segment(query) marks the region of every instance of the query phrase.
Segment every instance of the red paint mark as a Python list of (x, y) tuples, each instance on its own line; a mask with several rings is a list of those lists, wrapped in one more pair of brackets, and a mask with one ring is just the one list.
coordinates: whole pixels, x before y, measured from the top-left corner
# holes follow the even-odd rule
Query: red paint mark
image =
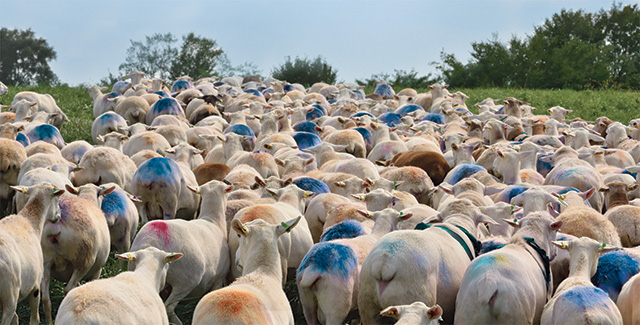
[(156, 234), (158, 237), (162, 239), (165, 245), (169, 245), (170, 241), (169, 227), (168, 226), (164, 221), (153, 221), (148, 224), (148, 225)]

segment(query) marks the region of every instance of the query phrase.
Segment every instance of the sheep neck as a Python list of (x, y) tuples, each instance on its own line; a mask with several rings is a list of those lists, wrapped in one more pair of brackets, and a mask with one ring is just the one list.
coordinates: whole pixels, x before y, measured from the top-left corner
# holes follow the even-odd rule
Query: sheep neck
[(282, 279), (281, 261), (277, 246), (278, 238), (275, 234), (272, 240), (265, 239), (260, 241), (260, 244), (253, 245), (254, 249), (248, 253), (250, 258), (247, 258), (243, 269), (242, 275), (244, 276), (254, 272), (264, 274), (278, 280)]
[(265, 136), (277, 133), (278, 128), (277, 121), (276, 119), (270, 118), (264, 119), (263, 117), (263, 120), (260, 134), (263, 139)]
[(395, 215), (391, 217), (387, 216), (382, 216), (378, 218), (375, 222), (372, 230), (370, 235), (377, 239), (394, 230), (395, 226), (397, 222), (393, 221), (398, 219)]
[(41, 235), (45, 220), (46, 216), (44, 212), (48, 210), (50, 204), (57, 203), (58, 200), (52, 200), (49, 192), (43, 191), (31, 196), (23, 208), (18, 215), (19, 215), (27, 219), (37, 234)]
[[(197, 219), (205, 220), (209, 221), (217, 225), (222, 229), (226, 229), (226, 220), (225, 216), (226, 212), (226, 196), (222, 193), (216, 192), (202, 199), (201, 204), (200, 214)], [(226, 237), (226, 230), (222, 232)]]
[(302, 207), (302, 200), (298, 195), (298, 194), (293, 191), (284, 191), (284, 193), (279, 197), (278, 202), (280, 202), (288, 204), (294, 207), (299, 211), (303, 210)]
[(507, 166), (513, 166), (513, 168), (508, 168), (502, 172), (503, 178), (503, 183), (510, 185), (522, 183), (520, 175), (520, 161), (517, 159), (510, 159), (510, 160), (507, 164)]
[(570, 255), (570, 266), (569, 277), (577, 278), (581, 280), (590, 282), (592, 272), (591, 268), (592, 262), (589, 257), (586, 251), (579, 251), (577, 252), (573, 252)]
[(160, 265), (160, 261), (158, 259), (149, 257), (150, 258), (141, 258), (138, 262), (133, 272), (137, 275), (139, 275), (138, 280), (152, 287), (159, 293), (164, 286), (164, 279), (163, 272), (166, 276), (166, 270), (163, 265)]
[(392, 138), (390, 138), (390, 133), (388, 128), (383, 126), (378, 126), (375, 133), (373, 143), (377, 144), (383, 141), (388, 141)]
[(80, 191), (77, 196), (79, 198), (92, 202), (98, 206), (100, 205), (100, 203), (98, 199), (98, 193), (95, 191)]
[(291, 124), (291, 120), (289, 116), (286, 116), (280, 120), (280, 133), (294, 133), (294, 131), (292, 128)]
[(240, 141), (236, 141), (230, 140), (232, 141), (225, 142), (223, 145), (225, 156), (228, 160), (229, 159), (234, 155), (239, 152), (243, 151), (242, 145)]

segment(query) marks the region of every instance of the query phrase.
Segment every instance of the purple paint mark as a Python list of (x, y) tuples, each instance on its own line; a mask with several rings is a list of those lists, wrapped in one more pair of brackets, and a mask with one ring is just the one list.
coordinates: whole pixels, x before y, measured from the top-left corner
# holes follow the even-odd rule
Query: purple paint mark
[(168, 225), (165, 222), (161, 221), (151, 221), (148, 226), (157, 234), (158, 238), (162, 239), (165, 246), (168, 246), (170, 242), (170, 238), (169, 229)]

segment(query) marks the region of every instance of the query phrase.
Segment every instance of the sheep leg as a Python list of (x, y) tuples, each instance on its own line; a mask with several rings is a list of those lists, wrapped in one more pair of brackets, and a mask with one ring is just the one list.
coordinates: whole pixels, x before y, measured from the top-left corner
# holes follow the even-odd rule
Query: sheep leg
[[(74, 270), (72, 274), (70, 279), (64, 289), (64, 293), (65, 295), (70, 291), (79, 285), (79, 283), (84, 277), (87, 273), (88, 270), (84, 270), (81, 272), (77, 270)], [(99, 277), (100, 272), (97, 272), (97, 273)]]
[(29, 302), (31, 315), (30, 316), (30, 325), (38, 325), (39, 323), (39, 312), (40, 294), (39, 287), (37, 284), (33, 291), (29, 294)]
[(190, 293), (189, 289), (185, 287), (177, 287), (173, 286), (171, 294), (167, 298), (165, 304), (167, 312), (169, 319), (169, 323), (175, 325), (182, 325), (182, 323), (175, 313), (175, 309), (180, 301)]
[(49, 289), (50, 285), (50, 276), (51, 264), (47, 262), (44, 266), (44, 269), (42, 281), (40, 288), (41, 289), (42, 301), (45, 315), (45, 319), (47, 324), (51, 324), (53, 320), (52, 319), (52, 313), (50, 295)]
[(2, 304), (2, 316), (1, 325), (18, 324), (18, 317), (16, 312), (19, 292), (19, 288), (16, 287), (14, 292), (10, 292), (7, 296), (3, 297), (1, 302)]
[(141, 205), (139, 209), (139, 215), (141, 219), (142, 224), (146, 224), (148, 221), (147, 207), (146, 204), (145, 205)]

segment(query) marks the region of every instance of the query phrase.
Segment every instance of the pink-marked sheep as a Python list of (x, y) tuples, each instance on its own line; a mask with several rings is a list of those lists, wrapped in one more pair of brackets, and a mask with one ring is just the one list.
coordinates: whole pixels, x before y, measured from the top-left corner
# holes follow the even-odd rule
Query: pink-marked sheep
[(640, 299), (640, 274), (636, 274), (625, 283), (621, 290), (616, 303), (622, 317), (623, 324), (636, 324), (640, 322), (640, 308), (637, 303)]
[(569, 323), (594, 324), (622, 324), (622, 316), (615, 303), (606, 292), (592, 285), (591, 278), (596, 274), (599, 254), (620, 248), (609, 246), (587, 237), (582, 237), (568, 242), (552, 242), (555, 246), (570, 251), (570, 268), (569, 277), (561, 282), (554, 295), (545, 305), (540, 324), (565, 324)]
[(26, 150), (19, 142), (7, 139), (0, 139), (0, 212), (3, 216), (11, 213), (14, 209), (13, 202), (14, 192), (9, 187), (18, 185), (18, 180), (21, 169), (23, 165), (23, 162), (27, 160)]
[(175, 261), (182, 257), (182, 253), (168, 253), (152, 247), (143, 250), (116, 255), (116, 257), (135, 264), (135, 271), (123, 272), (111, 278), (96, 280), (83, 285), (69, 292), (60, 305), (55, 322), (59, 324), (78, 324), (97, 323), (104, 324), (108, 323), (121, 324), (160, 324), (165, 325), (169, 324), (166, 311), (159, 293), (164, 284), (169, 262)]
[[(257, 219), (261, 219), (271, 224), (277, 224), (291, 218), (290, 216), (303, 215), (305, 204), (305, 199), (314, 195), (314, 193), (302, 190), (293, 184), (277, 190), (273, 190), (267, 189), (271, 195), (278, 199), (278, 202), (271, 204), (257, 204), (243, 209), (237, 212), (234, 218), (244, 223)], [(289, 268), (295, 269), (299, 266), (306, 253), (313, 245), (313, 240), (305, 218), (299, 222), (302, 223), (291, 233), (281, 237), (278, 244), (283, 278), (282, 283), (286, 282)], [(236, 260), (236, 253), (239, 244), (238, 237), (230, 234), (228, 238), (232, 264), (230, 276), (236, 279), (240, 274), (241, 270), (233, 266)]]
[(237, 265), (242, 268), (242, 276), (227, 287), (212, 292), (204, 296), (196, 306), (193, 317), (193, 325), (220, 323), (233, 324), (246, 324), (250, 323), (269, 324), (294, 324), (293, 314), (287, 298), (282, 288), (282, 278), (278, 238), (284, 234), (291, 232), (303, 217), (299, 216), (294, 219), (288, 220), (279, 224), (271, 224), (262, 220), (256, 220), (244, 223), (234, 218), (231, 225), (234, 232), (240, 236), (239, 243)]
[(600, 213), (589, 207), (585, 203), (595, 191), (595, 189), (588, 190), (590, 191), (577, 193), (573, 191), (568, 192), (563, 195), (558, 195), (560, 199), (565, 201), (568, 205), (561, 208), (561, 213), (556, 218), (564, 222), (563, 232), (578, 237), (585, 236), (612, 246), (621, 246), (620, 237), (613, 223)]
[(398, 211), (391, 209), (386, 209), (376, 212), (370, 212), (366, 210), (358, 210), (361, 215), (376, 220), (371, 234), (347, 239), (341, 239), (318, 243), (312, 247), (305, 257), (297, 271), (297, 285), (307, 324), (341, 324), (346, 321), (349, 313), (356, 309), (359, 284), (359, 271), (364, 260), (375, 243), (384, 235), (394, 230), (399, 220), (408, 219), (412, 215), (399, 215)]
[(229, 250), (227, 242), (227, 228), (225, 216), (226, 206), (226, 195), (234, 188), (219, 181), (212, 181), (200, 187), (187, 186), (192, 192), (202, 195), (202, 207), (197, 219), (188, 221), (180, 220), (153, 221), (144, 225), (137, 235), (132, 245), (132, 250), (139, 250), (150, 246), (167, 251), (179, 251), (183, 253), (184, 257), (170, 266), (166, 276), (166, 284), (171, 287), (171, 293), (165, 302), (169, 319), (172, 324), (183, 324), (174, 312), (178, 302), (188, 297), (200, 298), (209, 291), (222, 288), (230, 269)]
[(30, 314), (30, 324), (39, 324), (40, 287), (43, 275), (43, 256), (40, 242), (43, 226), (46, 221), (56, 222), (60, 217), (60, 210), (58, 206), (58, 197), (64, 193), (64, 189), (59, 189), (49, 183), (42, 183), (31, 187), (21, 187), (11, 186), (14, 190), (19, 191), (29, 197), (26, 207), (16, 215), (11, 215), (0, 220), (0, 273), (4, 275), (0, 285), (0, 304), (2, 308), (2, 324), (18, 324), (18, 317), (16, 310), (19, 301), (29, 298)]
[(546, 212), (536, 212), (526, 216), (517, 223), (509, 221), (517, 230), (505, 246), (481, 255), (469, 265), (462, 279), (455, 304), (455, 323), (463, 324), (476, 323), (514, 324), (521, 323), (538, 323), (545, 303), (553, 291), (549, 263), (556, 255), (555, 247), (551, 246), (551, 241), (555, 240), (558, 229), (563, 225), (563, 221), (557, 221)]
[(394, 306), (388, 307), (380, 312), (381, 316), (397, 319), (396, 325), (400, 324), (411, 325), (438, 325), (442, 319), (441, 316), (443, 312), (441, 307), (437, 304), (431, 307), (428, 307), (423, 303), (419, 301), (410, 305)]
[(131, 159), (116, 149), (104, 147), (95, 147), (84, 154), (77, 168), (75, 168), (71, 176), (72, 183), (76, 186), (92, 183), (98, 185), (111, 182), (117, 184), (126, 191), (131, 193), (131, 180), (136, 170), (136, 165)]
[(615, 227), (620, 238), (621, 243), (623, 247), (634, 247), (640, 245), (640, 229), (637, 228), (640, 224), (640, 208), (629, 204), (627, 193), (638, 188), (638, 184), (628, 185), (622, 182), (612, 182), (599, 189), (605, 193), (605, 203), (608, 208), (604, 215)]
[(92, 184), (86, 184), (77, 189), (67, 185), (66, 190), (78, 197), (69, 195), (60, 198), (61, 219), (56, 223), (48, 222), (44, 225), (41, 242), (44, 258), (44, 273), (42, 285), (43, 302), (45, 317), (48, 322), (52, 321), (49, 287), (51, 277), (61, 281), (69, 281), (64, 289), (65, 294), (76, 287), (82, 279), (93, 280), (99, 278), (102, 269), (108, 257), (110, 240), (109, 232), (105, 217), (100, 208), (101, 196), (111, 193), (115, 188), (100, 188)]
[[(477, 234), (476, 230), (479, 223), (494, 223), (489, 217), (483, 214), (469, 200), (458, 200), (457, 204), (449, 203), (449, 210), (440, 214), (444, 220), (443, 225), (420, 231), (412, 230), (392, 232), (382, 237), (372, 249), (363, 264), (360, 276), (360, 290), (358, 296), (358, 306), (362, 322), (366, 324), (379, 323), (379, 311), (392, 305), (405, 304), (421, 301), (427, 305), (440, 304), (445, 312), (444, 321), (452, 322), (455, 309), (455, 299), (464, 271), (475, 256), (474, 247), (480, 243), (473, 239)], [(450, 234), (454, 233), (461, 238), (463, 245)], [(422, 280), (416, 282), (416, 277)]]

